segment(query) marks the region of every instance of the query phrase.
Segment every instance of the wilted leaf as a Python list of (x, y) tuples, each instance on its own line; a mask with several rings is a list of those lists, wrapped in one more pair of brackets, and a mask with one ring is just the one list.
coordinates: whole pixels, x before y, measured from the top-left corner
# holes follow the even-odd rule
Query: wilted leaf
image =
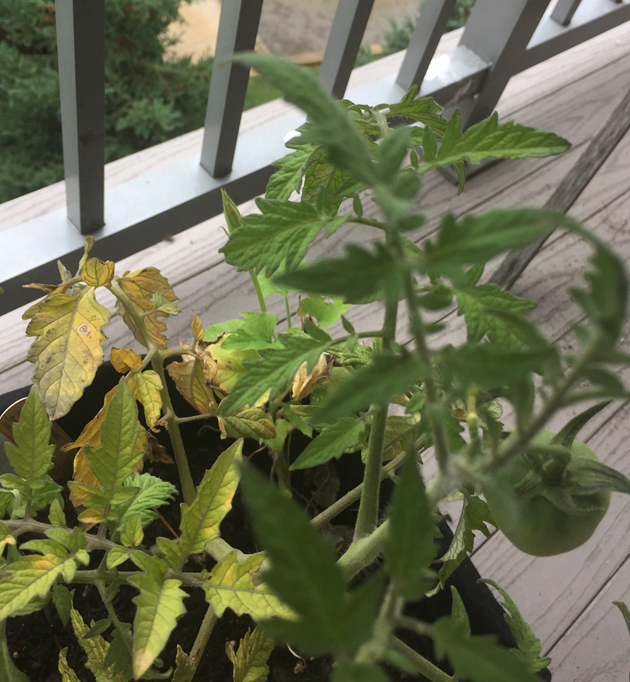
[(193, 320), (191, 324), (191, 328), (193, 336), (195, 342), (199, 342), (203, 340), (204, 333), (204, 329), (203, 324), (197, 314), (193, 310)]
[[(66, 654), (68, 649), (66, 647), (59, 652), (58, 669), (59, 672), (62, 676), (62, 682), (80, 682), (79, 678), (75, 672), (70, 667), (67, 662)], [(13, 682), (13, 678), (8, 677), (8, 682)], [(23, 677), (25, 681), (28, 682), (27, 678)]]
[(218, 418), (219, 427), (223, 436), (230, 438), (238, 438), (245, 437), (257, 440), (261, 439), (265, 440), (274, 438), (276, 434), (276, 430), (273, 423), (269, 418), (266, 412), (257, 408), (244, 408), (233, 415), (222, 418)]
[(33, 316), (26, 330), (26, 335), (37, 337), (29, 349), (27, 359), (35, 364), (33, 372), (33, 383), (37, 386), (47, 411), (52, 420), (58, 419), (66, 414), (83, 393), (84, 388), (93, 381), (98, 366), (104, 361), (101, 341), (106, 340), (100, 329), (110, 321), (110, 312), (96, 301), (93, 287), (86, 287), (75, 296), (63, 293), (53, 295), (26, 311), (25, 316)]
[(309, 395), (313, 386), (321, 377), (328, 367), (327, 356), (323, 353), (316, 364), (309, 373), (307, 370), (307, 362), (302, 364), (294, 376), (292, 388), (292, 397), (296, 400), (301, 400)]
[(107, 261), (103, 262), (95, 258), (90, 258), (85, 264), (81, 270), (81, 277), (86, 284), (92, 287), (110, 287), (114, 276), (115, 267), (115, 263), (111, 261)]
[[(206, 351), (213, 359), (216, 363), (216, 373), (212, 381), (213, 385), (217, 386), (223, 393), (229, 393), (233, 388), (241, 377), (245, 372), (245, 363), (250, 362), (259, 358), (258, 353), (252, 349), (243, 350), (239, 349), (227, 349), (223, 348), (223, 344), (228, 337), (224, 336), (216, 342), (207, 346)], [(250, 405), (252, 407), (259, 406), (256, 402)]]
[[(153, 267), (148, 267), (126, 274), (118, 280), (119, 285), (137, 309), (144, 313), (159, 308), (153, 299), (155, 294), (159, 294), (170, 303), (178, 299), (166, 278), (162, 276), (158, 269)], [(158, 310), (151, 314), (144, 316), (143, 321), (149, 335), (158, 348), (167, 348), (167, 340), (163, 333), (166, 329), (166, 324), (158, 318), (170, 314), (163, 310)], [(139, 342), (144, 344), (143, 336), (135, 326), (133, 320), (118, 302), (117, 307), (125, 322), (132, 331)]]
[(124, 374), (133, 369), (139, 369), (142, 365), (142, 357), (135, 351), (124, 348), (122, 349), (113, 347), (111, 351), (110, 356), (110, 360), (112, 365), (117, 372)]
[(86, 654), (88, 658), (86, 666), (93, 674), (97, 682), (128, 682), (120, 673), (115, 673), (109, 668), (104, 667), (105, 660), (110, 646), (108, 642), (100, 635), (89, 639), (84, 638), (89, 629), (84, 622), (78, 611), (72, 609), (71, 614), (71, 618), (75, 635)]
[(189, 506), (183, 503), (180, 527), (182, 532), (180, 543), (182, 554), (186, 556), (202, 552), (207, 542), (219, 535), (219, 525), (225, 516), (231, 508), (233, 497), (239, 482), (238, 470), (236, 464), (241, 458), (243, 444), (241, 440), (236, 442), (220, 455), (210, 470), (205, 475), (197, 490), (197, 494), (193, 503)]
[(173, 380), (180, 394), (201, 414), (213, 413), (218, 410), (213, 391), (204, 373), (204, 359), (185, 355), (183, 361), (172, 362), (166, 366), (167, 372)]

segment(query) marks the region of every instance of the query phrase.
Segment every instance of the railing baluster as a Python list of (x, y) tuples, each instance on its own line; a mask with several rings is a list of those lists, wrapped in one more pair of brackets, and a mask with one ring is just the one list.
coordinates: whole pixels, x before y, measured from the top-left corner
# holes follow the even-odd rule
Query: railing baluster
[(105, 61), (104, 57), (105, 15), (105, 0), (56, 0), (56, 15), (64, 165), (68, 219), (84, 234), (92, 233), (104, 225), (105, 102)]
[(375, 0), (339, 0), (319, 72), (319, 78), (322, 85), (338, 99), (343, 98), (349, 79), (357, 57), (373, 4)]
[(511, 76), (518, 72), (518, 63), (522, 58), (530, 40), (549, 4), (549, 0), (477, 0), (468, 20), (460, 44), (473, 51), (486, 62), (492, 64), (488, 77), (480, 89), (476, 97), (467, 99), (460, 104), (463, 126), (469, 127), (491, 114)]
[(228, 174), (232, 169), (234, 156), (249, 77), (249, 69), (240, 64), (232, 62), (221, 64), (221, 60), (231, 57), (235, 52), (254, 50), (262, 8), (263, 0), (226, 0), (222, 4), (217, 43), (209, 93), (201, 158), (201, 165), (214, 177), (221, 177)]
[(420, 87), (442, 36), (445, 31), (449, 19), (456, 5), (456, 0), (425, 0), (423, 5), (398, 75), (396, 83), (403, 89), (408, 90), (414, 84)]
[(581, 3), (581, 0), (559, 0), (551, 15), (551, 18), (562, 26), (568, 26), (570, 23), (573, 16)]

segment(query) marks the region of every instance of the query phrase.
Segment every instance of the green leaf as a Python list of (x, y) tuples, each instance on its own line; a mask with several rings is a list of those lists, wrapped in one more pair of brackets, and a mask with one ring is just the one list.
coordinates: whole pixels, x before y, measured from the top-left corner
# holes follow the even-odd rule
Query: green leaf
[(324, 328), (328, 327), (338, 320), (351, 306), (344, 302), (342, 298), (326, 298), (316, 295), (309, 295), (301, 301), (301, 308), (303, 315), (309, 314), (317, 320), (319, 326)]
[(242, 226), (242, 216), (236, 204), (229, 196), (226, 191), (222, 188), (221, 191), (224, 216), (226, 220), (228, 233), (230, 234), (238, 228)]
[(57, 497), (50, 503), (49, 518), (49, 522), (54, 526), (61, 527), (66, 526), (66, 518), (62, 507)]
[(293, 192), (299, 192), (302, 185), (303, 176), (308, 166), (309, 160), (314, 149), (313, 145), (303, 145), (295, 151), (276, 161), (272, 164), (279, 169), (271, 176), (266, 189), (266, 198), (283, 201), (288, 200)]
[(427, 581), (429, 568), (434, 558), (436, 550), (434, 540), (437, 534), (437, 528), (427, 500), (425, 489), (414, 452), (406, 456), (388, 514), (390, 529), (384, 545), (385, 570), (392, 577), (397, 592), (407, 600), (417, 600), (425, 594), (429, 586)]
[(172, 499), (179, 494), (176, 487), (172, 484), (148, 473), (136, 473), (131, 475), (123, 481), (123, 486), (138, 489), (137, 495), (126, 504), (122, 504), (118, 507), (119, 525), (123, 524), (132, 517), (139, 513), (143, 527), (147, 526), (150, 522), (158, 518), (153, 509), (168, 503)]
[(444, 165), (467, 161), (473, 164), (478, 164), (491, 159), (512, 159), (532, 157), (541, 157), (565, 152), (571, 147), (570, 143), (562, 138), (552, 133), (542, 131), (509, 121), (500, 124), (496, 112), (486, 119), (462, 132), (460, 113), (456, 110), (449, 120), (435, 161), (420, 167), (420, 171), (424, 171)]
[(451, 615), (454, 625), (467, 637), (471, 635), (471, 629), (469, 619), (462, 599), (454, 585), (451, 585), (452, 606)]
[(94, 637), (98, 636), (104, 633), (111, 627), (112, 623), (111, 618), (106, 618), (98, 621), (92, 624), (88, 631), (84, 635), (85, 639), (90, 639)]
[(418, 86), (413, 86), (398, 103), (385, 105), (381, 105), (377, 107), (388, 118), (402, 117), (412, 119), (423, 124), (425, 128), (434, 131), (440, 135), (444, 133), (448, 121), (442, 116), (443, 108), (430, 97), (416, 98), (418, 93)]
[[(346, 192), (343, 191), (352, 176), (332, 162), (330, 157), (325, 148), (320, 148), (311, 155), (310, 164), (304, 176), (304, 185), (302, 189), (301, 200), (309, 203), (317, 208), (320, 213), (333, 214), (337, 211)], [(321, 206), (322, 197), (325, 197), (324, 206)]]
[(72, 593), (63, 585), (58, 584), (54, 586), (52, 596), (53, 602), (56, 608), (57, 612), (64, 627), (69, 623), (73, 600)]
[(339, 458), (342, 454), (356, 450), (367, 425), (363, 422), (351, 417), (340, 419), (332, 425), (327, 427), (313, 440), (307, 446), (295, 461), (290, 465), (290, 470), (302, 469), (322, 464), (334, 458)]
[(542, 373), (545, 362), (549, 359), (551, 351), (546, 349), (538, 350), (513, 350), (493, 347), (487, 344), (465, 345), (456, 348), (446, 348), (439, 356), (438, 366), (446, 382), (453, 377), (457, 379), (462, 388), (475, 384), (478, 388), (487, 389), (512, 386), (534, 373)]
[(513, 313), (523, 313), (535, 308), (537, 304), (532, 301), (518, 297), (508, 291), (504, 291), (494, 284), (485, 284), (454, 289), (458, 307), (458, 315), (464, 315), (467, 329), (467, 339), (469, 343), (475, 343), (479, 341), (485, 336), (493, 343), (500, 346), (510, 348), (519, 348), (522, 344), (522, 340), (508, 320), (495, 314), (495, 310), (506, 310)]
[(479, 497), (465, 495), (464, 504), (453, 539), (449, 548), (441, 558), (442, 565), (439, 572), (439, 581), (442, 588), (448, 579), (466, 557), (474, 549), (474, 535), (473, 531), (478, 530), (489, 538), (491, 533), (486, 524), (494, 524), (487, 503)]
[(126, 382), (121, 380), (107, 408), (101, 428), (101, 442), (98, 447), (86, 449), (86, 456), (91, 467), (101, 484), (105, 498), (106, 509), (115, 503), (114, 496), (125, 480), (132, 472), (134, 465), (142, 459), (143, 453), (136, 449), (138, 433), (137, 411), (136, 403)]
[(424, 257), (420, 259), (420, 267), (435, 276), (443, 275), (451, 277), (456, 273), (462, 281), (467, 281), (463, 274), (459, 275), (462, 265), (480, 263), (484, 263), (501, 253), (522, 247), (540, 237), (547, 235), (560, 226), (573, 227), (573, 221), (562, 214), (547, 210), (526, 208), (510, 209), (498, 208), (479, 215), (467, 214), (457, 221), (450, 213), (443, 217), (436, 240), (426, 243)]
[(286, 99), (300, 108), (308, 114), (310, 125), (302, 134), (302, 141), (327, 147), (334, 163), (348, 170), (358, 179), (372, 184), (374, 178), (373, 167), (366, 142), (342, 107), (322, 86), (314, 74), (287, 61), (274, 56), (250, 53), (246, 55), (238, 55), (237, 60), (255, 69), (267, 80), (281, 91)]
[(213, 609), (217, 616), (222, 617), (227, 607), (239, 616), (247, 614), (257, 621), (271, 618), (275, 616), (291, 619), (294, 615), (267, 586), (259, 582), (255, 582), (255, 577), (260, 575), (261, 567), (266, 557), (261, 553), (248, 556), (245, 560), (240, 561), (235, 550), (222, 558), (213, 569), (203, 586), (206, 595), (206, 599)]
[(479, 581), (491, 586), (499, 592), (503, 598), (504, 602), (502, 605), (506, 611), (504, 617), (516, 641), (521, 660), (525, 663), (530, 670), (534, 673), (546, 667), (552, 660), (547, 657), (541, 658), (540, 656), (542, 649), (541, 643), (535, 635), (531, 627), (524, 619), (520, 613), (516, 605), (504, 589), (491, 580), (487, 579), (482, 579)]
[(494, 637), (486, 636), (474, 636), (470, 637), (463, 633), (449, 616), (438, 620), (431, 629), (435, 643), (437, 656), (440, 660), (447, 655), (452, 664), (458, 677), (469, 679), (473, 682), (495, 682), (506, 680), (513, 682), (538, 682), (538, 677), (531, 673), (523, 663), (508, 650), (499, 646)]
[(221, 403), (221, 411), (223, 415), (232, 413), (245, 405), (253, 405), (266, 391), (270, 389), (270, 399), (274, 398), (293, 378), (297, 371), (303, 363), (307, 363), (306, 372), (310, 372), (319, 359), (320, 355), (328, 349), (330, 342), (319, 341), (305, 334), (281, 334), (273, 348), (262, 349), (259, 354), (262, 359), (247, 364), (247, 368), (225, 400)]
[(407, 156), (409, 147), (411, 146), (411, 133), (409, 127), (402, 126), (391, 130), (383, 136), (377, 150), (377, 162), (376, 171), (380, 180), (387, 184), (391, 183), (394, 176)]
[(195, 674), (197, 667), (195, 663), (191, 662), (189, 655), (185, 653), (179, 644), (177, 644), (176, 657), (176, 668), (173, 677), (172, 682), (191, 682)]
[(373, 404), (386, 404), (392, 396), (402, 393), (419, 379), (426, 377), (430, 369), (415, 356), (401, 356), (390, 353), (380, 353), (373, 356), (371, 364), (357, 370), (348, 380), (343, 382), (331, 398), (314, 418), (313, 422), (328, 422), (366, 408)]
[(618, 607), (621, 613), (629, 633), (630, 635), (630, 611), (625, 603), (623, 602), (614, 601), (613, 604)]
[(232, 642), (226, 642), (226, 654), (234, 666), (233, 675), (233, 682), (266, 682), (269, 672), (267, 661), (274, 647), (274, 640), (266, 636), (262, 630), (255, 628), (253, 632), (248, 629), (245, 635), (240, 642), (239, 647), (236, 651)]
[(186, 556), (202, 552), (207, 542), (219, 535), (219, 525), (231, 507), (231, 503), (239, 481), (238, 470), (236, 464), (241, 458), (243, 442), (238, 440), (219, 456), (210, 470), (206, 472), (202, 481), (197, 490), (197, 495), (191, 505), (182, 504), (181, 533), (180, 543), (182, 555)]
[(206, 342), (211, 343), (217, 340), (223, 334), (234, 332), (243, 326), (245, 323), (245, 319), (232, 319), (221, 323), (210, 325), (205, 331), (203, 340)]
[(321, 216), (314, 207), (306, 203), (258, 199), (257, 204), (262, 214), (251, 214), (243, 219), (243, 226), (230, 235), (228, 242), (220, 249), (228, 263), (238, 267), (238, 271), (254, 269), (258, 272), (264, 268), (266, 273), (270, 277), (286, 262), (286, 269), (293, 269), (299, 265), (316, 235), (325, 228), (329, 234), (347, 221), (346, 216), (330, 219)]
[(240, 314), (245, 319), (242, 325), (239, 325), (223, 342), (222, 347), (226, 349), (252, 349), (257, 350), (261, 348), (266, 348), (272, 345), (273, 341), (275, 328), (278, 323), (278, 318), (270, 313), (260, 313), (244, 312)]
[(275, 281), (296, 289), (327, 295), (342, 296), (350, 303), (360, 303), (383, 291), (395, 300), (398, 295), (401, 266), (382, 243), (376, 242), (374, 253), (359, 246), (350, 244), (346, 246), (346, 256), (342, 258), (320, 260), (312, 265), (278, 276)]
[(148, 574), (130, 577), (127, 581), (141, 592), (133, 600), (137, 608), (134, 621), (133, 658), (134, 679), (140, 679), (149, 669), (166, 644), (171, 633), (175, 627), (178, 618), (186, 612), (183, 602), (186, 593), (180, 588), (181, 582), (175, 579), (167, 579), (161, 584), (157, 582)]
[(127, 518), (125, 522), (120, 525), (120, 542), (126, 547), (141, 547), (144, 536), (140, 514), (135, 514)]
[[(28, 677), (15, 666), (8, 648), (6, 638), (6, 621), (0, 622), (0, 678), (4, 682), (29, 682)], [(69, 676), (62, 680), (62, 682), (77, 682), (79, 681)]]
[(244, 468), (242, 476), (244, 494), (249, 508), (256, 537), (268, 553), (272, 565), (264, 576), (271, 589), (297, 614), (298, 619), (289, 621), (276, 618), (260, 623), (262, 628), (271, 636), (297, 646), (305, 653), (312, 655), (327, 652), (350, 652), (371, 636), (371, 623), (376, 615), (380, 593), (372, 592), (347, 596), (344, 576), (336, 563), (336, 556), (331, 544), (317, 532), (302, 509), (249, 468)]
[(6, 454), (16, 474), (24, 479), (30, 488), (52, 468), (52, 457), (55, 447), (49, 444), (51, 429), (51, 424), (36, 388), (32, 387), (20, 413), (19, 421), (13, 424), (13, 438), (16, 446), (9, 442), (4, 443)]

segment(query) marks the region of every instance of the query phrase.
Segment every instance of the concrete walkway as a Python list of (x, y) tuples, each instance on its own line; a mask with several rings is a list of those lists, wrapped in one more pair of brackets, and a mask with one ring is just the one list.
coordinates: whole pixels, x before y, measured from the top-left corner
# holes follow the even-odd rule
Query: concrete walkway
[[(270, 51), (275, 54), (294, 57), (306, 53), (321, 53), (324, 49), (338, 0), (265, 0), (260, 25), (259, 36)], [(170, 36), (180, 36), (180, 42), (170, 51), (177, 56), (191, 56), (195, 59), (214, 54), (222, 0), (198, 0), (190, 5), (182, 5), (180, 13), (185, 23), (171, 25)], [(382, 43), (384, 31), (390, 29), (390, 17), (400, 24), (408, 17), (416, 18), (419, 12), (420, 0), (376, 0), (363, 42), (370, 45)]]

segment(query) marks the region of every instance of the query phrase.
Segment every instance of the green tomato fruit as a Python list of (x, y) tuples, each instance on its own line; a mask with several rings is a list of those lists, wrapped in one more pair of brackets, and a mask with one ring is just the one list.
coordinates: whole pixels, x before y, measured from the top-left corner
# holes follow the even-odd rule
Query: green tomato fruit
[[(608, 509), (610, 498), (610, 492), (601, 491), (582, 496), (582, 500), (588, 503), (589, 510), (581, 513), (570, 513), (557, 507), (553, 502), (541, 495), (531, 496), (518, 496), (514, 490), (531, 470), (531, 463), (519, 454), (494, 474), (492, 480), (483, 487), (483, 492), (497, 526), (519, 550), (535, 556), (552, 556), (573, 550), (586, 542), (592, 535)], [(594, 452), (584, 443), (574, 440), (571, 447), (572, 458), (599, 461)], [(549, 446), (555, 433), (543, 431), (533, 440), (534, 445)]]

